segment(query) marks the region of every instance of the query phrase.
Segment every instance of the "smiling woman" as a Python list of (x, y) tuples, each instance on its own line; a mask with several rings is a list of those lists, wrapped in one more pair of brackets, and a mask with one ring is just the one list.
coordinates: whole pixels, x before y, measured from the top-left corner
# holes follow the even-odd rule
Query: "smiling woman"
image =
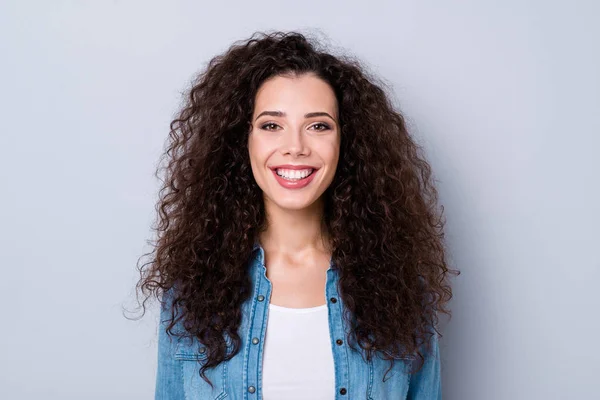
[(141, 266), (138, 287), (146, 301), (153, 294), (161, 303), (156, 399), (441, 399), (438, 313), (450, 314), (447, 305), (452, 296), (448, 274), (459, 273), (447, 267), (443, 240), (443, 221), (429, 167), (406, 129), (403, 116), (392, 107), (387, 95), (354, 59), (330, 54), (300, 32), (259, 34), (231, 46), (226, 53), (214, 58), (193, 84), (186, 103), (171, 126), (164, 167), (164, 186), (160, 192), (156, 245), (148, 261)]
[[(332, 88), (312, 72), (299, 75), (289, 74), (272, 77), (263, 83), (256, 95), (252, 128), (249, 133), (248, 146), (253, 174), (257, 183), (263, 192), (265, 201), (274, 203), (276, 207), (290, 209), (303, 209), (313, 204), (322, 208), (322, 195), (334, 178), (339, 157), (340, 141), (337, 100)], [(287, 193), (289, 189), (305, 189), (301, 192), (295, 191)]]

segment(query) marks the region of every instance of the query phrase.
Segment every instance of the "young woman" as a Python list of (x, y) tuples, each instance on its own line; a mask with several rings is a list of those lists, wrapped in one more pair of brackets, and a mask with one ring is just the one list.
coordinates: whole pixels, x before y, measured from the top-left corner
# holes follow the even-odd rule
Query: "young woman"
[(165, 180), (158, 205), (157, 240), (150, 260), (141, 267), (138, 288), (147, 298), (154, 294), (161, 302), (156, 399), (244, 399), (250, 400), (323, 399), (441, 399), (438, 312), (450, 315), (446, 304), (452, 297), (444, 251), (442, 212), (437, 210), (437, 193), (431, 181), (431, 170), (408, 133), (402, 115), (394, 110), (387, 95), (353, 58), (331, 55), (299, 32), (259, 34), (231, 46), (225, 54), (214, 58), (194, 83), (184, 106), (171, 125), (170, 141), (166, 151)]

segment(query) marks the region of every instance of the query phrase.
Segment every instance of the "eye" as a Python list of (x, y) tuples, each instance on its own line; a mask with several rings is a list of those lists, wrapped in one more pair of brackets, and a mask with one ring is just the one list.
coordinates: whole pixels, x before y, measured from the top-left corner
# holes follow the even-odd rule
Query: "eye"
[(318, 131), (322, 131), (330, 129), (329, 125), (328, 125), (324, 123), (316, 123), (316, 124), (312, 126), (315, 127), (321, 126), (323, 128), (319, 129), (315, 129)]
[(278, 125), (274, 123), (270, 122), (269, 122), (262, 125), (261, 128), (262, 129), (269, 131), (274, 130), (267, 127), (277, 127)]

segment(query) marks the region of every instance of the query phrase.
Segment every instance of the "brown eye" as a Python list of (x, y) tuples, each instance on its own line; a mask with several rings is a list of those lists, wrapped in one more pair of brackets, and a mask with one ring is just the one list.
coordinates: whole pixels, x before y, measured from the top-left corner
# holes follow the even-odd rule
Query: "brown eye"
[(261, 129), (267, 130), (269, 131), (274, 129), (270, 129), (270, 127), (277, 127), (278, 125), (274, 123), (270, 122), (269, 123), (263, 124), (261, 127)]
[(323, 123), (318, 123), (312, 126), (315, 127), (319, 126), (323, 128), (317, 129), (315, 130), (320, 131), (322, 131), (330, 129), (330, 128), (327, 124)]

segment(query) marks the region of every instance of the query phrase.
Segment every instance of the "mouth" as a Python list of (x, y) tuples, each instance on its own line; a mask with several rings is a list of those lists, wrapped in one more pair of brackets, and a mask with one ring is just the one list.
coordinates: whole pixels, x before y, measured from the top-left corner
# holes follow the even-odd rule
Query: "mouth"
[(307, 186), (313, 179), (319, 168), (301, 166), (303, 167), (301, 169), (295, 168), (284, 168), (274, 167), (269, 169), (271, 169), (276, 180), (281, 186), (287, 189), (299, 189)]
[(313, 168), (300, 170), (289, 170), (276, 168), (272, 170), (275, 174), (283, 179), (290, 181), (297, 181), (308, 178), (310, 176), (315, 173), (317, 169)]

